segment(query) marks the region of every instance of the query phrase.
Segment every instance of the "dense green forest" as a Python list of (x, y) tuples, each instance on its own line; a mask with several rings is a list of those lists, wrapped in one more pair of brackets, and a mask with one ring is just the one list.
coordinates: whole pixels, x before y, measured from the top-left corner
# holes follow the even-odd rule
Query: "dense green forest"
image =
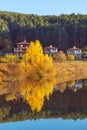
[(12, 51), (13, 47), (15, 47), (17, 42), (21, 41), (25, 39), (29, 42), (32, 41), (36, 41), (34, 40), (39, 39), (41, 42), (43, 46), (47, 46), (51, 44), (58, 47), (59, 49), (66, 50), (66, 49), (75, 45), (75, 46), (83, 48), (87, 43), (87, 15), (83, 15), (79, 14), (75, 15), (76, 14), (67, 15), (63, 14), (59, 16), (40, 16), (32, 14), (23, 14), (11, 12), (0, 12), (0, 50), (5, 52), (6, 51)]

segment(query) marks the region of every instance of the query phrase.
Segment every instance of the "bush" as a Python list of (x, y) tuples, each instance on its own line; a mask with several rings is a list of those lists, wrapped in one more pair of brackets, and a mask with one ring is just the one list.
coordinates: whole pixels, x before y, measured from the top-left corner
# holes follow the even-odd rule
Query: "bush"
[(73, 55), (68, 55), (67, 58), (68, 61), (74, 61), (75, 60), (75, 56)]
[(59, 52), (55, 58), (56, 61), (66, 61), (66, 56), (64, 52), (63, 51), (59, 51)]

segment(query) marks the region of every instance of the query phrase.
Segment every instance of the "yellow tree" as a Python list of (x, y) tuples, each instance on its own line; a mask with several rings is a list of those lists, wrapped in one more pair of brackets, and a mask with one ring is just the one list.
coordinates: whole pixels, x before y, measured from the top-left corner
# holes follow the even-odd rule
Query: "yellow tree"
[(53, 64), (52, 58), (47, 55), (44, 55), (43, 50), (43, 49), (40, 42), (37, 40), (35, 42), (31, 42), (29, 48), (28, 48), (26, 53), (23, 58), (21, 63), (21, 67), (23, 72), (23, 74), (25, 77), (26, 78), (30, 79), (30, 78), (34, 80), (38, 80), (42, 78), (49, 78), (53, 76), (55, 76), (56, 72), (56, 71)]
[(55, 59), (57, 60), (55, 61), (66, 61), (66, 56), (64, 52), (63, 51), (59, 51)]
[(4, 58), (5, 59), (7, 60), (7, 63), (15, 63), (19, 62), (19, 58), (16, 56), (12, 54), (6, 54)]
[(68, 55), (67, 58), (68, 61), (74, 61), (75, 60), (75, 56), (73, 55)]

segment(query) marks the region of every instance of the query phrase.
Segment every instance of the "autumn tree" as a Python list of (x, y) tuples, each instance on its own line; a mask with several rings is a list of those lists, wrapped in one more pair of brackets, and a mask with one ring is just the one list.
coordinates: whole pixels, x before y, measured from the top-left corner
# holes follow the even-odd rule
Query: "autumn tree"
[(67, 58), (68, 61), (74, 61), (75, 60), (75, 56), (73, 55), (68, 55)]
[(42, 78), (49, 78), (47, 79), (54, 77), (56, 74), (56, 68), (55, 70), (52, 58), (47, 55), (44, 55), (43, 50), (43, 49), (40, 42), (37, 40), (35, 42), (31, 42), (28, 49), (27, 50), (26, 54), (24, 56), (20, 65), (21, 65), (21, 68), (23, 72), (23, 75), (27, 78), (33, 80), (31, 79), (38, 80)]
[(11, 54), (6, 54), (4, 57), (4, 58), (7, 62), (8, 63), (17, 63), (21, 60), (15, 55)]
[(59, 51), (55, 59), (57, 61), (66, 61), (66, 56), (64, 52), (63, 51)]

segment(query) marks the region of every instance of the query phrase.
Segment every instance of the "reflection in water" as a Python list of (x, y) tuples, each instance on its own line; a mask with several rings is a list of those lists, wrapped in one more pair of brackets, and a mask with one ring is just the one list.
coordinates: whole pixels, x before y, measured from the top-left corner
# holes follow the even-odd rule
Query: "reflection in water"
[[(25, 103), (26, 100), (26, 102), (30, 107), (32, 111), (37, 111), (37, 112), (41, 111), (42, 108), (44, 104), (44, 100), (46, 99), (49, 100), (50, 96), (51, 95), (52, 95), (54, 89), (57, 90), (62, 93), (67, 89), (71, 90), (75, 92), (80, 89), (82, 89), (82, 80), (78, 81), (72, 81), (64, 82), (59, 84), (56, 84), (56, 79), (55, 81), (55, 79), (47, 80), (46, 79), (44, 80), (32, 82), (28, 81), (23, 81), (20, 83), (21, 82), (16, 82), (16, 84), (14, 84), (14, 88), (12, 83), (12, 81), (10, 86), (11, 90), (12, 91), (7, 91), (9, 92), (5, 93), (5, 100), (9, 102), (9, 101), (14, 100), (12, 101), (16, 100), (15, 101), (20, 99), (21, 97)], [(7, 82), (4, 84), (3, 82), (3, 86), (6, 87), (8, 82)], [(55, 83), (56, 85), (55, 87)], [(4, 86), (5, 85), (6, 85), (6, 86)]]
[[(29, 72), (28, 74), (29, 70), (28, 70), (27, 74), (28, 73), (26, 77), (26, 74), (22, 73), (24, 71), (21, 71), (20, 66), (13, 64), (8, 64), (6, 67), (8, 68), (0, 69), (0, 90), (1, 88), (0, 94), (4, 94), (6, 95), (5, 97), (6, 101), (17, 100), (21, 97), (22, 99), (28, 103), (31, 108), (32, 111), (38, 111), (36, 112), (40, 111), (44, 103), (44, 98), (49, 99), (50, 95), (52, 94), (55, 82), (55, 75), (54, 73), (55, 69), (53, 69), (52, 73), (51, 71), (51, 75), (50, 76), (50, 72), (47, 66), (45, 68), (47, 72), (45, 73), (42, 72), (44, 71), (39, 72), (43, 75), (42, 76), (37, 73), (39, 73), (38, 71), (34, 71), (34, 73), (31, 72), (31, 74)], [(50, 69), (52, 68), (52, 64), (51, 63), (49, 67), (51, 67)], [(32, 76), (29, 75), (33, 74)], [(30, 77), (34, 76), (33, 77), (33, 78)], [(30, 68), (26, 68), (28, 69)], [(26, 72), (25, 70), (24, 72)], [(42, 77), (39, 77), (40, 76)]]
[[(20, 92), (23, 96), (27, 102), (30, 106), (32, 111), (37, 110), (35, 111), (40, 111), (44, 103), (44, 98), (46, 97), (48, 100), (53, 91), (54, 82), (52, 79), (49, 83), (49, 81), (45, 81), (35, 82), (37, 83), (33, 82), (35, 83), (28, 82), (27, 81), (25, 85), (25, 82), (23, 86), (23, 83), (22, 86), (20, 88)], [(25, 87), (26, 86), (26, 89)]]
[[(14, 90), (7, 94), (0, 96), (0, 120), (1, 122), (6, 121), (13, 121), (29, 119), (48, 118), (58, 118), (60, 117), (66, 119), (72, 118), (76, 120), (76, 119), (81, 118), (86, 118), (87, 116), (87, 100), (86, 102), (87, 96), (87, 86), (84, 87), (84, 81), (86, 85), (86, 80), (83, 81), (82, 80), (78, 81), (72, 81), (65, 83), (59, 84), (54, 87), (53, 87), (55, 83), (56, 82), (51, 80), (51, 82), (47, 81), (42, 81), (34, 83), (28, 82), (22, 82), (21, 86), (18, 87), (21, 89), (17, 90), (17, 88), (14, 92)], [(77, 88), (77, 92), (75, 93), (73, 93), (71, 88), (72, 88), (75, 87)], [(81, 87), (81, 85), (83, 82), (82, 88), (78, 89), (78, 87)], [(60, 89), (61, 88), (63, 89)]]
[[(38, 81), (38, 80), (33, 82), (28, 80), (29, 79), (23, 79), (21, 80), (19, 68), (19, 67), (14, 65), (12, 66), (8, 66), (8, 72), (4, 70), (4, 77), (2, 78), (3, 80), (0, 85), (3, 86), (1, 87), (7, 90), (7, 92), (5, 94), (5, 99), (6, 101), (17, 100), (20, 98), (22, 98), (24, 102), (25, 100), (29, 106), (30, 106), (32, 111), (37, 111), (37, 112), (41, 111), (42, 107), (44, 104), (45, 97), (48, 101), (49, 100), (50, 96), (53, 92), (54, 89), (58, 90), (59, 92), (63, 93), (67, 88), (75, 92), (80, 89), (82, 88), (82, 83), (81, 79), (80, 81), (69, 81), (57, 84), (56, 83), (56, 79), (55, 78), (51, 79), (47, 78), (49, 79), (42, 79)], [(13, 68), (15, 68), (16, 71), (15, 72)], [(55, 87), (55, 83), (56, 85)]]
[[(1, 78), (0, 79), (0, 95), (3, 95), (1, 96), (0, 97), (0, 120), (1, 122), (6, 121), (13, 121), (20, 120), (31, 119), (46, 118), (55, 117), (56, 118), (61, 117), (65, 119), (70, 118), (76, 119), (78, 118), (82, 118), (86, 117), (87, 113), (87, 102), (86, 100), (87, 94), (86, 90), (87, 86), (87, 82), (86, 80), (82, 81), (82, 80), (73, 81), (69, 81), (61, 83), (56, 83), (57, 80), (54, 78), (43, 78), (40, 80), (31, 81), (28, 79), (21, 79), (20, 75), (20, 71), (19, 67), (14, 65), (15, 66), (8, 66), (8, 72), (4, 70), (1, 70), (2, 72), (4, 71), (4, 75), (1, 75), (0, 73)], [(86, 86), (83, 88), (84, 84)], [(15, 69), (15, 70), (13, 69), (14, 67)], [(81, 115), (82, 113), (82, 117)]]
[(56, 90), (57, 90), (62, 93), (63, 92), (67, 89), (72, 90), (74, 92), (78, 92), (76, 91), (82, 89), (82, 80), (75, 80), (77, 81), (73, 80), (71, 81), (69, 81), (58, 84), (53, 88)]
[(58, 84), (57, 88), (58, 86), (58, 91), (62, 93), (63, 91), (64, 93), (65, 88), (66, 90), (67, 84), (68, 83), (65, 82)]
[(27, 102), (31, 108), (32, 111), (37, 111), (38, 113), (41, 109), (44, 103), (44, 99), (45, 97), (48, 101), (50, 96), (53, 92), (55, 80), (51, 80), (53, 79), (49, 80), (42, 80), (38, 82), (22, 82), (22, 84), (18, 87), (19, 89), (14, 92), (14, 91), (9, 94), (8, 93), (5, 97), (6, 101), (8, 101), (16, 99), (16, 100), (21, 97), (21, 98)]
[(72, 81), (68, 82), (68, 88), (73, 91), (76, 92), (78, 90), (82, 89), (82, 80), (78, 80), (76, 81)]

